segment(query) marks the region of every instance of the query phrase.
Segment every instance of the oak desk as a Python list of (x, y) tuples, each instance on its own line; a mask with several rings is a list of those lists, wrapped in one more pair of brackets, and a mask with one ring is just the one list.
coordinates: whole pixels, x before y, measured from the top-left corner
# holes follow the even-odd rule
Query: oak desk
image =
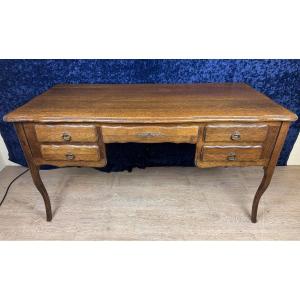
[(161, 143), (166, 142), (195, 144), (195, 165), (200, 168), (237, 166), (235, 167), (260, 166), (264, 167), (264, 176), (254, 198), (251, 218), (252, 222), (256, 222), (259, 201), (270, 182), (290, 124), (297, 116), (246, 84), (182, 84), (172, 85), (150, 84), (112, 85), (58, 85), (5, 116), (4, 120), (14, 123), (22, 147), (35, 185), (43, 197), (48, 221), (52, 219), (51, 204), (46, 190), (40, 178), (39, 165), (102, 167), (106, 165), (106, 157), (105, 144), (133, 142), (140, 143)]

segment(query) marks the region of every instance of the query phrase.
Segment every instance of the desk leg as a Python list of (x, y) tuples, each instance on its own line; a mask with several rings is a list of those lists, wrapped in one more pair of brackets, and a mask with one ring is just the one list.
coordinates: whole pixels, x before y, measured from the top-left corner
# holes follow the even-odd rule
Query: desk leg
[(34, 183), (36, 187), (42, 196), (44, 201), (46, 211), (47, 221), (51, 221), (52, 219), (52, 214), (51, 203), (48, 194), (44, 185), (41, 179), (39, 171), (39, 167), (34, 165), (30, 165), (30, 170), (32, 177)]
[(259, 202), (261, 197), (268, 187), (271, 181), (275, 167), (265, 167), (264, 170), (264, 175), (260, 185), (255, 195), (253, 202), (252, 208), (251, 221), (254, 223), (258, 222), (257, 221), (257, 213)]
[(43, 198), (46, 210), (47, 221), (51, 221), (52, 219), (52, 213), (50, 200), (48, 194), (44, 185), (41, 179), (39, 171), (39, 166), (37, 166), (34, 162), (29, 144), (22, 123), (15, 123), (15, 128), (24, 154), (29, 168), (30, 170), (33, 181), (36, 187), (42, 196)]
[(268, 165), (264, 167), (264, 175), (260, 185), (256, 193), (253, 201), (251, 219), (252, 222), (255, 223), (257, 222), (257, 213), (259, 202), (261, 197), (268, 187), (271, 181), (276, 165), (286, 137), (289, 127), (290, 122), (283, 122), (280, 129), (274, 148), (270, 159)]

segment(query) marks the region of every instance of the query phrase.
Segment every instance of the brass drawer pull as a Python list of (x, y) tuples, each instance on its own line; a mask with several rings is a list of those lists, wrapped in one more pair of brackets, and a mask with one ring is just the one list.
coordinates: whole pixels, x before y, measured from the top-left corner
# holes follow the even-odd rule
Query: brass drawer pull
[(67, 133), (63, 133), (62, 135), (62, 139), (65, 141), (71, 141), (71, 135)]
[(236, 159), (236, 154), (234, 152), (230, 152), (228, 155), (227, 160), (230, 161), (235, 161)]
[(137, 136), (139, 137), (146, 138), (153, 137), (157, 137), (164, 136), (164, 135), (160, 133), (146, 132), (144, 133), (138, 133)]
[(65, 156), (67, 160), (74, 160), (75, 156), (73, 153), (68, 153), (66, 154), (65, 155)]
[(240, 133), (238, 131), (234, 131), (236, 132), (232, 133), (231, 138), (233, 140), (240, 140), (241, 138)]

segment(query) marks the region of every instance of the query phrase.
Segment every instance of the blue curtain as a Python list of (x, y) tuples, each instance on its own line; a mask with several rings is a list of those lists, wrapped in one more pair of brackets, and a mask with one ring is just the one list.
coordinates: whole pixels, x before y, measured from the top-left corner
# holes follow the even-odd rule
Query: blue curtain
[[(2, 118), (8, 112), (25, 103), (35, 96), (45, 91), (54, 85), (60, 83), (193, 83), (216, 82), (244, 82), (270, 97), (275, 101), (287, 108), (300, 115), (300, 60), (216, 60), (212, 59), (206, 60), (106, 60), (0, 60), (0, 111), (1, 115), (0, 130), (9, 152), (9, 160), (26, 166), (22, 152), (12, 125), (4, 122)], [(155, 145), (133, 144), (112, 144), (107, 147), (109, 165), (103, 170), (107, 171), (116, 170), (129, 170), (133, 167), (172, 165), (189, 166), (193, 165), (194, 145), (159, 144)], [(280, 165), (286, 165), (291, 150), (299, 132), (300, 124), (299, 120), (291, 125), (291, 127), (278, 163)]]

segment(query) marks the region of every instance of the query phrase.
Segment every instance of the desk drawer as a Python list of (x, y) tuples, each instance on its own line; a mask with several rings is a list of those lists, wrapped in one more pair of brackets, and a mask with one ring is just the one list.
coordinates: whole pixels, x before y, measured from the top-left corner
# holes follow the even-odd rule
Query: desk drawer
[(268, 125), (264, 124), (212, 124), (206, 126), (205, 133), (205, 141), (208, 142), (262, 142), (266, 139), (268, 127)]
[(100, 161), (100, 154), (99, 147), (96, 145), (87, 146), (81, 145), (41, 145), (41, 154), (43, 158), (47, 161), (68, 161), (70, 162), (85, 161), (89, 162), (94, 161)]
[(248, 146), (212, 146), (204, 145), (202, 152), (202, 161), (213, 162), (219, 161), (228, 162), (238, 161), (236, 162), (245, 161), (255, 161), (260, 159), (262, 152), (262, 145)]
[(36, 125), (35, 128), (37, 139), (40, 142), (96, 142), (98, 138), (97, 135), (96, 127), (92, 125)]
[(102, 126), (102, 134), (104, 143), (124, 143), (128, 142), (147, 143), (161, 143), (165, 142), (182, 143), (189, 143), (194, 144), (197, 142), (198, 132), (198, 126), (136, 126)]

